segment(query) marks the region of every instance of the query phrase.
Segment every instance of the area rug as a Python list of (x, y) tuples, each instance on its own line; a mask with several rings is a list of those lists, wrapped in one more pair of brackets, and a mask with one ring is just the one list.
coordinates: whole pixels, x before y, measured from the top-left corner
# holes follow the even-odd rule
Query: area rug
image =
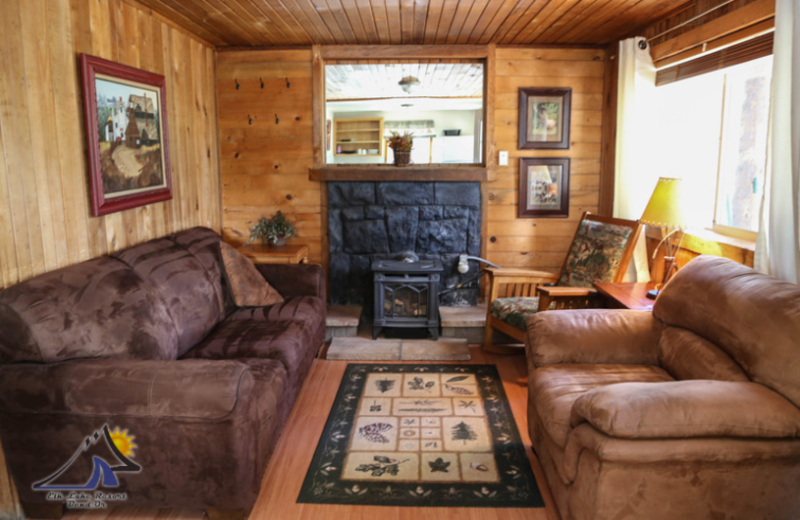
[(388, 339), (381, 338), (374, 340), (362, 337), (334, 337), (328, 349), (325, 358), (331, 360), (374, 361), (468, 361), (471, 357), (466, 339), (444, 338), (433, 340)]
[(297, 501), (307, 503), (440, 507), (543, 507), (543, 502), (495, 365), (421, 364), (349, 364)]

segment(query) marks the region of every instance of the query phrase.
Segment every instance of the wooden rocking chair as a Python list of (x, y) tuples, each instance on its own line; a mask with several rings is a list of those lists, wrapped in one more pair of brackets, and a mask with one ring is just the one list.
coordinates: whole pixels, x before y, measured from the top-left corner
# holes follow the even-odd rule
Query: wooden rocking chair
[(622, 280), (632, 255), (640, 229), (640, 222), (594, 215), (587, 212), (582, 216), (559, 276), (548, 272), (523, 269), (505, 269), (487, 268), (489, 289), (487, 312), (483, 348), (490, 352), (507, 353), (508, 349), (492, 346), (493, 331), (498, 330), (524, 344), (528, 319), (539, 311), (592, 308), (600, 307), (604, 301), (593, 287), (594, 282), (618, 282)]

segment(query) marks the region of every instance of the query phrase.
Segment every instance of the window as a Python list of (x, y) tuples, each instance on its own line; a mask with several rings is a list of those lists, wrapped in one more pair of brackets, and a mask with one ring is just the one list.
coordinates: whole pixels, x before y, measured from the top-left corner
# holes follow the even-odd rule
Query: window
[(714, 225), (718, 230), (725, 231), (728, 227), (757, 233), (758, 217), (763, 189), (766, 163), (772, 64), (772, 56), (757, 60), (733, 67), (725, 72), (725, 84), (720, 143), (720, 154)]
[(660, 86), (655, 89), (656, 114), (653, 133), (651, 161), (659, 176), (682, 177), (692, 192), (691, 206), (695, 209), (697, 222), (704, 222), (716, 232), (755, 240), (763, 188), (766, 163), (772, 63), (770, 55), (737, 65)]

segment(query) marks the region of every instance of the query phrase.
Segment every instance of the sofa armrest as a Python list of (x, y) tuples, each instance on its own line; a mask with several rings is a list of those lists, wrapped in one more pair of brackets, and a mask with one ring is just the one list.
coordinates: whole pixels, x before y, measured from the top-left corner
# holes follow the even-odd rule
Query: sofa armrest
[(577, 399), (572, 407), (570, 421), (573, 428), (587, 421), (596, 429), (612, 437), (638, 439), (712, 437), (771, 438), (800, 438), (800, 409), (774, 391), (758, 383), (702, 380), (656, 383), (618, 383), (590, 390)]
[(240, 398), (254, 383), (248, 364), (236, 361), (181, 360), (177, 361), (129, 360), (81, 360), (49, 364), (13, 364), (0, 367), (0, 411), (19, 414), (43, 414), (106, 415), (157, 418), (185, 418), (215, 420), (225, 417), (235, 409)]
[(256, 264), (256, 268), (269, 283), (285, 298), (289, 298), (297, 296), (315, 296), (326, 302), (326, 289), (324, 273), (321, 266), (313, 264)]
[(533, 316), (528, 323), (526, 346), (530, 369), (553, 364), (572, 363), (605, 364), (635, 364), (658, 365), (658, 341), (661, 330), (660, 322), (654, 319), (651, 312), (628, 310), (585, 309), (581, 310), (558, 310), (539, 313)]

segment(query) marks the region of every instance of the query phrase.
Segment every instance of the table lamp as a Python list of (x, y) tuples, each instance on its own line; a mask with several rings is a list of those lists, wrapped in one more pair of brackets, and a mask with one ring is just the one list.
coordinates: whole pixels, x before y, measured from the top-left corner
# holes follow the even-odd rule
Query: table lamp
[(656, 285), (656, 289), (647, 292), (647, 298), (655, 299), (663, 287), (677, 269), (676, 256), (683, 238), (683, 230), (689, 227), (690, 220), (682, 192), (682, 180), (678, 178), (672, 178), (660, 177), (658, 182), (640, 220), (642, 224), (661, 227), (663, 237), (653, 253), (654, 260), (662, 244), (664, 244), (664, 255), (665, 265), (662, 283)]

